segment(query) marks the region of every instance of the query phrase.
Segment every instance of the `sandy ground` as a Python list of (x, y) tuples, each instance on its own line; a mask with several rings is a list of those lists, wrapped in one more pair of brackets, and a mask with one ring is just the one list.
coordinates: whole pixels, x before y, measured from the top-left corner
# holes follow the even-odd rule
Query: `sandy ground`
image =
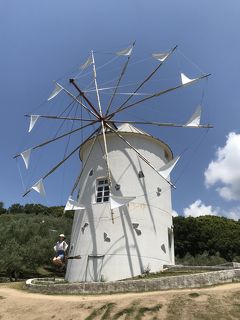
[(79, 320), (84, 319), (88, 320), (95, 319), (150, 319), (154, 320), (158, 319), (181, 320), (196, 319), (203, 320), (207, 319), (211, 320), (218, 319), (240, 319), (240, 283), (235, 283), (200, 289), (176, 290), (157, 292), (106, 295), (96, 296), (54, 296), (31, 293), (21, 290), (14, 289), (12, 284), (0, 284), (0, 320), (46, 320), (50, 319), (59, 320)]

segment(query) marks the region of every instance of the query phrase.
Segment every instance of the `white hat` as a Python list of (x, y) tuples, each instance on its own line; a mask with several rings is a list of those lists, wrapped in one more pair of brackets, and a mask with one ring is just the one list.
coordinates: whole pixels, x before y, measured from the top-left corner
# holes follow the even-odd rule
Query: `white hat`
[(60, 234), (59, 237), (61, 237), (65, 238), (65, 235), (64, 234)]

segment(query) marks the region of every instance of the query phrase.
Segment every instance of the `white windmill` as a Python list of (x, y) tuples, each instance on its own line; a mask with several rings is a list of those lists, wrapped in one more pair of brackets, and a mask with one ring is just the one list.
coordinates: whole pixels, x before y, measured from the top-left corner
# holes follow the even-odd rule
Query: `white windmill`
[[(131, 277), (141, 274), (147, 269), (158, 271), (166, 264), (174, 264), (174, 244), (172, 218), (171, 189), (174, 186), (170, 180), (170, 174), (180, 157), (174, 158), (170, 147), (164, 142), (139, 129), (135, 125), (140, 124), (156, 126), (194, 128), (210, 128), (211, 125), (200, 125), (201, 107), (197, 108), (192, 117), (184, 124), (167, 123), (144, 121), (123, 121), (118, 118), (119, 114), (146, 101), (192, 84), (210, 75), (204, 74), (197, 78), (191, 79), (182, 73), (180, 83), (168, 89), (149, 94), (143, 97), (139, 90), (156, 74), (159, 69), (168, 59), (176, 49), (175, 46), (170, 52), (152, 54), (153, 58), (157, 60), (158, 64), (151, 73), (140, 82), (132, 92), (119, 93), (119, 90), (130, 60), (135, 42), (130, 47), (116, 53), (117, 57), (124, 60), (120, 74), (113, 87), (98, 87), (94, 51), (80, 68), (84, 71), (92, 66), (94, 89), (97, 103), (93, 103), (88, 94), (93, 90), (84, 90), (80, 88), (77, 77), (70, 79), (70, 83), (77, 91), (79, 95), (75, 95), (58, 82), (48, 100), (54, 99), (61, 91), (65, 93), (84, 110), (89, 114), (91, 119), (73, 116), (36, 115), (30, 114), (30, 132), (39, 118), (57, 119), (67, 121), (79, 121), (86, 124), (39, 144), (16, 155), (22, 157), (28, 169), (31, 152), (36, 149), (63, 138), (88, 127), (97, 126), (89, 136), (29, 189), (24, 193), (24, 197), (33, 189), (44, 196), (45, 192), (43, 181), (74, 154), (78, 152), (82, 163), (82, 170), (77, 178), (66, 205), (65, 210), (75, 210), (66, 276), (66, 281), (86, 281), (117, 280)], [(111, 90), (111, 98), (107, 104), (102, 105), (100, 93)], [(123, 94), (128, 97), (118, 105), (113, 105), (117, 94)]]

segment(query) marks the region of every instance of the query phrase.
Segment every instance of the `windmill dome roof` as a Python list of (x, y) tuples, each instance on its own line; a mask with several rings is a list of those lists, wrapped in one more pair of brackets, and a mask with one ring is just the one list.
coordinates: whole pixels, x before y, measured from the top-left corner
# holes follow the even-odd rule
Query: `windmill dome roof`
[[(128, 134), (130, 133), (134, 135), (141, 135), (143, 136), (150, 141), (155, 141), (156, 144), (156, 142), (164, 149), (166, 158), (170, 161), (172, 158), (173, 160), (173, 154), (171, 149), (165, 142), (138, 128), (137, 128), (131, 124), (126, 122), (117, 127), (117, 131), (122, 133), (123, 134)], [(84, 141), (81, 146), (79, 154), (80, 155), (80, 159), (82, 159), (82, 155), (83, 149), (85, 149), (87, 144), (94, 138), (92, 136), (91, 138)], [(109, 130), (106, 131), (107, 135), (112, 134)], [(116, 131), (116, 127), (115, 125), (115, 129)], [(99, 134), (102, 135), (102, 133)]]

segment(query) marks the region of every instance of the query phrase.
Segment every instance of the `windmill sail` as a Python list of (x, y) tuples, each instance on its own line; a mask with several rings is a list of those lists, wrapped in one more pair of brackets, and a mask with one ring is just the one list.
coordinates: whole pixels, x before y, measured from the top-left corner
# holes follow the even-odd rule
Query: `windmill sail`
[(110, 204), (111, 210), (121, 207), (128, 204), (128, 203), (132, 201), (137, 197), (121, 197), (110, 195)]
[(130, 56), (132, 52), (133, 48), (132, 44), (131, 46), (127, 47), (127, 48), (120, 51), (116, 52), (117, 55), (122, 56)]
[(160, 168), (160, 170), (158, 171), (161, 175), (162, 176), (166, 179), (168, 178), (171, 172), (175, 166), (178, 161), (180, 157), (179, 156), (175, 158)]
[(181, 73), (181, 77), (182, 85), (186, 85), (189, 84), (194, 81), (198, 79), (197, 78), (191, 79), (187, 77), (184, 73)]
[(84, 210), (85, 208), (84, 206), (80, 204), (76, 201), (70, 196), (71, 197), (69, 197), (64, 209), (64, 213), (65, 211), (74, 210)]
[(43, 179), (40, 179), (39, 181), (34, 184), (31, 188), (32, 189), (39, 193), (41, 196), (45, 196), (46, 194), (45, 189), (43, 183)]
[(93, 63), (91, 54), (88, 59), (87, 59), (85, 63), (80, 66), (81, 69), (84, 70)]
[(31, 115), (30, 117), (30, 121), (29, 128), (28, 132), (32, 132), (31, 131), (35, 125), (39, 117), (39, 115)]
[(155, 59), (160, 61), (163, 62), (165, 61), (169, 54), (170, 53), (156, 53), (151, 55), (153, 56), (151, 57), (155, 58)]
[(26, 167), (26, 169), (28, 169), (30, 157), (32, 149), (31, 147), (30, 149), (23, 151), (21, 154), (22, 157)]
[(49, 101), (58, 95), (63, 89), (60, 85), (56, 83), (55, 86), (54, 90), (53, 90), (48, 99), (48, 101)]
[(200, 125), (201, 113), (202, 109), (201, 106), (198, 106), (194, 113), (191, 117), (186, 124), (186, 126), (196, 126), (196, 127)]

